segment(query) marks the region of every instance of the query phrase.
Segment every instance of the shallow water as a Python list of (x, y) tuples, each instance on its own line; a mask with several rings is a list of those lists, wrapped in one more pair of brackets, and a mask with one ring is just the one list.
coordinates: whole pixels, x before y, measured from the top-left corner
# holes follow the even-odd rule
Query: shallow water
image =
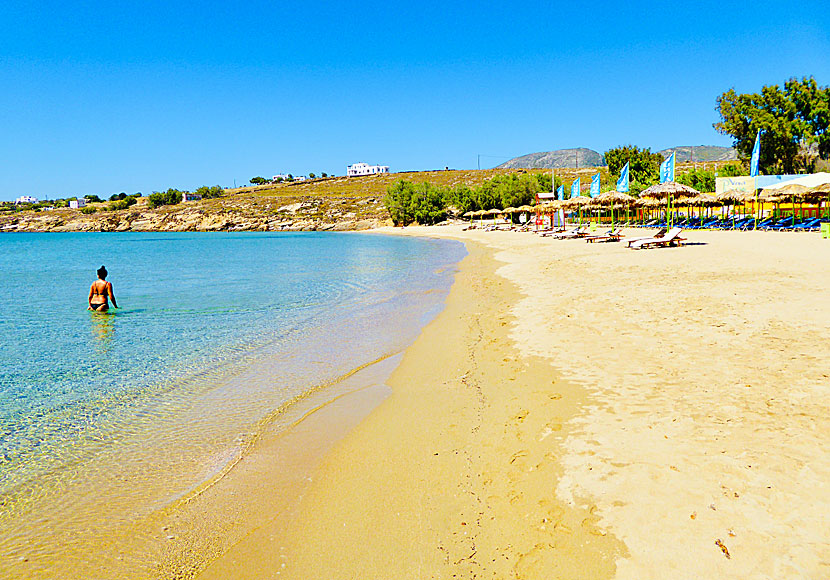
[[(464, 255), (463, 246), (453, 242), (356, 234), (190, 233), (102, 234), (5, 234), (0, 237), (0, 452), (0, 551), (7, 563), (26, 560), (48, 572), (49, 560), (92, 537), (113, 538), (129, 533), (131, 523), (188, 496), (234, 462), (268, 422), (310, 391), (324, 389), (355, 369), (400, 352), (441, 307), (452, 280), (454, 264)], [(107, 265), (120, 308), (107, 315), (85, 311), (88, 289), (100, 264)]]

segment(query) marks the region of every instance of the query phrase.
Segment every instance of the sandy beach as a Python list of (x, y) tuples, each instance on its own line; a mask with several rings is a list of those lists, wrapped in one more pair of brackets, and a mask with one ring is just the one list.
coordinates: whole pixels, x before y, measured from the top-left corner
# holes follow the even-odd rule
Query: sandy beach
[(448, 237), (466, 241), (469, 255), (461, 264), (446, 307), (406, 352), (389, 382), (393, 393), (329, 452), (291, 516), (260, 526), (210, 565), (200, 578), (761, 578), (830, 578), (830, 459), (828, 455), (830, 375), (830, 307), (826, 298), (830, 283), (830, 243), (815, 234), (689, 231), (686, 247), (635, 251), (621, 245), (547, 240), (528, 233), (469, 231), (454, 226), (395, 230), (387, 233)]

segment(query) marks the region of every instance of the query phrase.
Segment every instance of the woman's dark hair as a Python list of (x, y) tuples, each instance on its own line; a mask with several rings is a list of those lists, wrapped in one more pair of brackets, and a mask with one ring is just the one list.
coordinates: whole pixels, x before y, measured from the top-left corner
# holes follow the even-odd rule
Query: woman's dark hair
[(104, 279), (105, 279), (108, 273), (105, 267), (103, 265), (97, 270), (97, 274), (99, 278)]

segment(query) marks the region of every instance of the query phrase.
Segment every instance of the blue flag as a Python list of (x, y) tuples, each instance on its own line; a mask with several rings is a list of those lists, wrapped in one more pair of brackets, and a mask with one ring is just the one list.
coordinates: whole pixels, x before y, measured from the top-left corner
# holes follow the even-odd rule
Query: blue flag
[(556, 196), (558, 200), (564, 200), (564, 185), (560, 185), (558, 189), (557, 187), (556, 193), (557, 191), (557, 196)]
[(760, 129), (757, 134), (751, 157), (750, 172), (750, 177), (756, 177), (758, 174), (758, 169), (760, 153)]
[(600, 173), (596, 173), (592, 178), (591, 186), (590, 191), (590, 196), (592, 197), (596, 196), (600, 194)]
[(673, 152), (660, 166), (660, 183), (663, 183), (675, 180), (675, 153)]
[(572, 183), (571, 190), (571, 199), (580, 195), (580, 179), (579, 177)]
[(621, 171), (619, 180), (617, 180), (616, 189), (619, 192), (627, 193), (629, 190), (629, 163), (627, 162)]

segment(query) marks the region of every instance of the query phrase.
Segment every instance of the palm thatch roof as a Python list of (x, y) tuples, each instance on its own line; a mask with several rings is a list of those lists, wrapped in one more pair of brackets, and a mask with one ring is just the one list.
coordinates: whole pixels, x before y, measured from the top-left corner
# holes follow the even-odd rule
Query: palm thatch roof
[(813, 187), (809, 189), (810, 193), (819, 193), (830, 194), (830, 182)]
[(625, 206), (633, 204), (636, 199), (630, 195), (616, 191), (610, 191), (601, 194), (598, 196), (592, 199), (592, 205), (606, 206), (619, 205)]
[(715, 195), (714, 198), (716, 201), (723, 205), (734, 205), (742, 202), (744, 198), (744, 192), (739, 191), (735, 189), (731, 189), (733, 190), (724, 191)]
[(670, 196), (676, 197), (680, 196), (687, 197), (692, 197), (697, 196), (700, 192), (691, 187), (673, 181), (669, 181), (663, 183), (651, 186), (640, 193), (640, 197), (660, 199), (664, 199)]
[(699, 206), (708, 207), (721, 204), (715, 196), (708, 194), (702, 193), (694, 197), (689, 198), (685, 198), (678, 203), (681, 203), (692, 206)]
[(561, 202), (561, 206), (569, 209), (578, 207), (585, 206), (591, 203), (591, 198), (586, 196), (578, 195), (580, 196), (573, 197), (565, 201)]
[(530, 212), (534, 211), (534, 207), (529, 205), (524, 205), (517, 208), (516, 208), (518, 212)]
[(649, 208), (662, 207), (665, 205), (661, 200), (654, 198), (646, 198), (640, 197), (635, 200), (635, 205), (639, 207)]

